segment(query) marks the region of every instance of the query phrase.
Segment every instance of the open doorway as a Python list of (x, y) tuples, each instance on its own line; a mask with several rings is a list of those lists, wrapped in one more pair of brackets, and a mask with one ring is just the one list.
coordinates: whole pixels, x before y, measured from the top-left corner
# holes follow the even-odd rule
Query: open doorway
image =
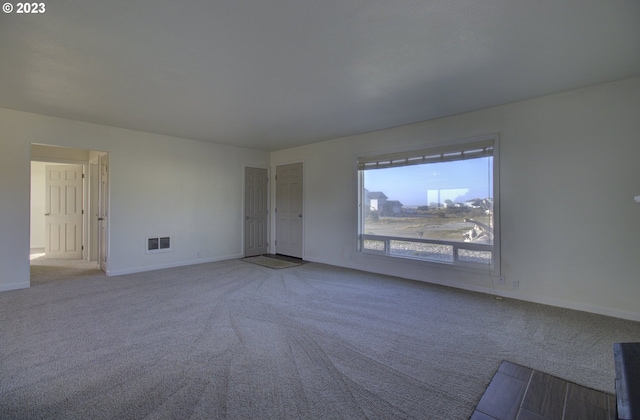
[(36, 144), (31, 145), (31, 219), (30, 244), (31, 286), (46, 283), (77, 278), (81, 276), (103, 275), (107, 268), (108, 166), (108, 154), (104, 152)]

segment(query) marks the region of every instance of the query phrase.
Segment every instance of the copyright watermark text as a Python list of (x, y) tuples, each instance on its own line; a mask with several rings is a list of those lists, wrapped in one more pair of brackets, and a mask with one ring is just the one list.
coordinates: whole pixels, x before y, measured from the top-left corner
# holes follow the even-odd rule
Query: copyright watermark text
[(7, 2), (2, 5), (2, 11), (7, 14), (13, 13), (18, 14), (40, 14), (45, 13), (46, 9), (46, 4), (41, 2), (42, 3), (15, 3), (15, 5), (11, 3)]

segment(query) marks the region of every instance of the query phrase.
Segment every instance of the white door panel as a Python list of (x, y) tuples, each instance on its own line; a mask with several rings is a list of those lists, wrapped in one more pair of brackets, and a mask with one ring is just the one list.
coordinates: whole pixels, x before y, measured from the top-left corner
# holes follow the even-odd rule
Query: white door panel
[(47, 258), (76, 259), (82, 259), (83, 193), (83, 181), (82, 177), (83, 169), (82, 165), (47, 165), (45, 169), (46, 177), (46, 192), (45, 207), (46, 211), (45, 252)]
[(268, 216), (267, 198), (268, 194), (268, 175), (266, 169), (246, 167), (245, 170), (245, 198), (244, 241), (244, 257), (266, 254), (268, 250), (267, 226)]
[(303, 166), (301, 162), (296, 164), (284, 165), (276, 167), (276, 250), (278, 254), (286, 255), (299, 258), (302, 258), (303, 229)]

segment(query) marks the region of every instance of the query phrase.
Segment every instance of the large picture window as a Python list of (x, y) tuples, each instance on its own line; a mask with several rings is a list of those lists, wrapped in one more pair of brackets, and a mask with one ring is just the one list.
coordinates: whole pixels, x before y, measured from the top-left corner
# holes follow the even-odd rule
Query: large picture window
[(358, 158), (360, 184), (360, 221), (359, 244), (361, 252), (466, 266), (493, 269), (497, 266), (498, 249), (497, 180), (497, 138), (491, 137), (453, 143), (440, 147), (407, 152)]

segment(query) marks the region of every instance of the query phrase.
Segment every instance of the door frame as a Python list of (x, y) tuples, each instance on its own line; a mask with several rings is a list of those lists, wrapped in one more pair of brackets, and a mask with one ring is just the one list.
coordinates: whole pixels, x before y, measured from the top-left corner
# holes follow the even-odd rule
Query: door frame
[(277, 215), (275, 210), (277, 207), (276, 195), (277, 197), (277, 184), (276, 179), (277, 167), (295, 164), (302, 164), (302, 195), (301, 193), (302, 201), (302, 212), (303, 216), (301, 238), (301, 258), (305, 259), (305, 237), (306, 211), (306, 192), (307, 188), (306, 185), (307, 181), (306, 164), (305, 159), (298, 159), (296, 160), (287, 160), (273, 164), (272, 177), (272, 185), (271, 192), (272, 196), (271, 219), (274, 234), (271, 239), (272, 241), (270, 249), (277, 253), (277, 245), (275, 242), (277, 235)]
[(87, 212), (88, 214), (88, 223), (87, 228), (89, 231), (89, 239), (87, 256), (89, 261), (98, 261), (99, 238), (98, 233), (98, 195), (96, 192), (99, 191), (99, 160), (97, 156), (90, 159), (89, 166), (88, 183), (90, 184), (89, 189), (89, 203)]
[(100, 224), (98, 220), (103, 205), (106, 205), (108, 211), (109, 195), (109, 179), (107, 179), (107, 190), (105, 194), (106, 203), (103, 203), (101, 195), (101, 182), (102, 178), (101, 167), (102, 160), (106, 155), (108, 169), (107, 178), (110, 172), (109, 157), (108, 152), (91, 151), (97, 154), (88, 161), (89, 172), (87, 182), (89, 186), (89, 193), (87, 196), (87, 209), (85, 213), (87, 220), (86, 228), (88, 232), (87, 251), (87, 260), (91, 261), (95, 261), (102, 271), (107, 272), (107, 266), (100, 261), (100, 257), (107, 254), (108, 246), (108, 223), (105, 232), (105, 241), (104, 250), (102, 249), (103, 245), (101, 239)]
[[(67, 164), (82, 165), (85, 176), (83, 183), (83, 208), (84, 210), (82, 230), (83, 229), (82, 239), (84, 248), (82, 256), (82, 260), (90, 260), (91, 250), (88, 248), (92, 246), (93, 241), (89, 235), (90, 227), (90, 215), (93, 210), (90, 205), (91, 201), (90, 194), (99, 194), (99, 191), (93, 191), (90, 187), (92, 183), (90, 167), (92, 162), (100, 156), (106, 156), (108, 160), (110, 156), (109, 152), (90, 149), (86, 149), (79, 147), (69, 147), (43, 143), (30, 143), (30, 162), (40, 162), (54, 164)], [(98, 157), (93, 157), (86, 161), (43, 156), (33, 156), (33, 146), (48, 146), (56, 148), (67, 149), (84, 150), (98, 154)], [(110, 232), (108, 223), (106, 228), (104, 252), (108, 255)], [(110, 163), (107, 178), (107, 190), (106, 192), (107, 210), (110, 197)], [(98, 266), (106, 273), (109, 264), (102, 265), (97, 261)], [(29, 188), (31, 188), (31, 168), (29, 171)], [(96, 254), (100, 255), (99, 250), (101, 245), (97, 243), (98, 249)], [(30, 225), (27, 235), (30, 242)], [(28, 206), (31, 210), (31, 201)], [(100, 178), (100, 173), (97, 177)]]
[[(97, 262), (99, 267), (103, 272), (108, 273), (109, 256), (110, 222), (110, 193), (111, 179), (110, 181), (111, 167), (110, 156), (108, 152), (100, 152), (97, 158), (98, 164), (98, 189), (93, 193), (98, 195), (98, 204), (97, 208), (98, 216), (97, 226), (98, 230), (97, 237)], [(106, 162), (106, 187), (106, 191), (103, 191), (103, 176), (102, 165)]]
[(271, 170), (268, 166), (258, 165), (247, 165), (243, 164), (241, 169), (242, 173), (242, 209), (241, 232), (241, 255), (245, 256), (246, 247), (245, 240), (245, 225), (244, 221), (245, 219), (246, 179), (246, 168), (250, 168), (263, 169), (267, 171), (267, 202), (266, 206), (267, 210), (266, 237), (267, 247), (268, 253), (273, 249), (270, 236), (271, 228), (270, 218), (272, 213), (271, 205), (271, 185), (273, 185), (271, 178)]

